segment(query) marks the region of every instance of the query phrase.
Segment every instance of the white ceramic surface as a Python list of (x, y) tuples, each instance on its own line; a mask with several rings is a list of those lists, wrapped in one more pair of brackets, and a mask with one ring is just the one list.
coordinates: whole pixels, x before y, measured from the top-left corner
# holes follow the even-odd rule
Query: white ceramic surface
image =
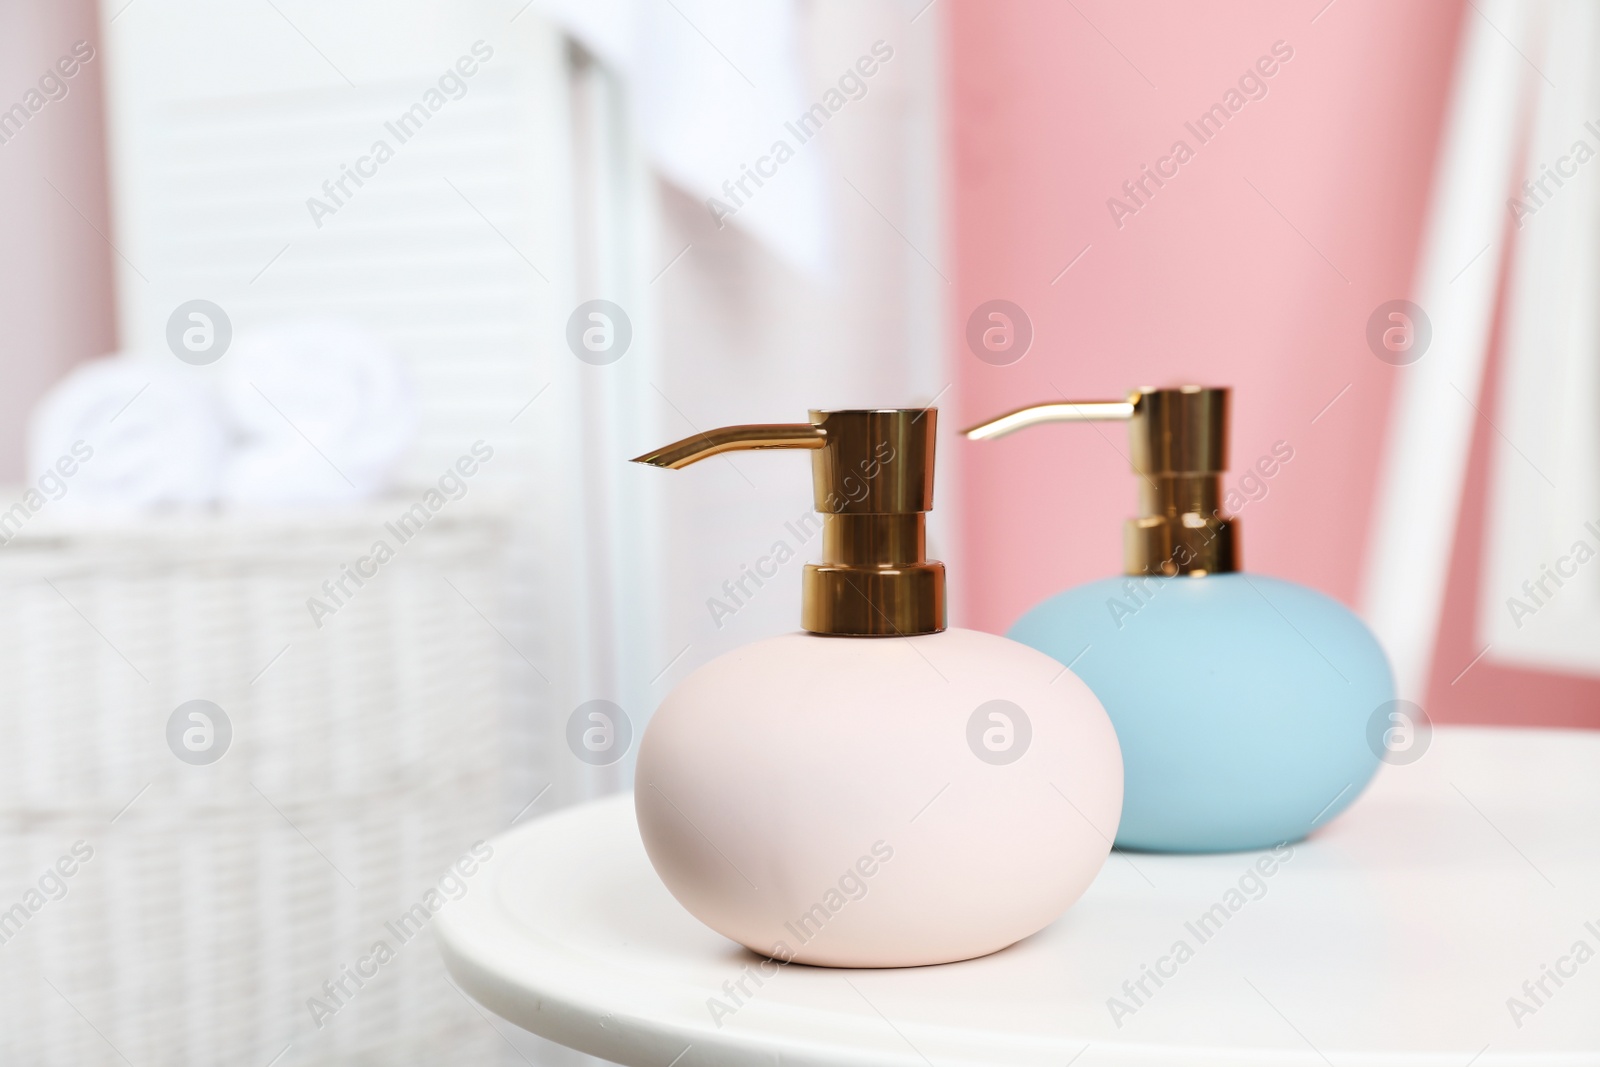
[(954, 628), (941, 633), (896, 639), (841, 638), (794, 633), (748, 644), (699, 667), (661, 703), (641, 740), (634, 793), (640, 834), (653, 865), (678, 902), (713, 929), (755, 951), (787, 961), (833, 966), (911, 966), (964, 960), (999, 950), (1044, 928), (1077, 900), (1103, 866), (1115, 835), (1122, 798), (1122, 764), (1115, 733), (1100, 703), (1079, 679), (1043, 653), (992, 634)]
[[(464, 989), (496, 1013), (543, 1036), (628, 1065), (698, 1067), (780, 1062), (786, 1067), (921, 1067), (963, 1064), (1360, 1067), (1561, 1067), (1600, 1064), (1600, 958), (1573, 962), (1576, 942), (1599, 948), (1600, 860), (1600, 733), (1439, 727), (1423, 757), (1408, 766), (1385, 766), (1362, 800), (1256, 879), (1263, 853), (1181, 857), (1116, 853), (1079, 903), (1042, 933), (990, 957), (937, 967), (876, 971), (784, 966), (758, 986), (759, 959), (704, 927), (674, 902), (651, 868), (636, 833), (631, 796), (616, 796), (520, 826), (495, 840), (495, 856), (464, 899), (447, 907), (433, 923), (449, 968)], [(1546, 966), (1574, 972), (1534, 1005), (1523, 984), (1539, 982)], [(1135, 1005), (1123, 983), (1136, 984), (1147, 967), (1171, 972)], [(1203, 942), (1187, 925), (1213, 914)], [(1193, 950), (1180, 964), (1172, 956), (1179, 940)], [(713, 1021), (712, 1000), (736, 1009)], [(1534, 1009), (1513, 1019), (1511, 997)], [(1114, 1012), (1112, 997), (1135, 1010)]]

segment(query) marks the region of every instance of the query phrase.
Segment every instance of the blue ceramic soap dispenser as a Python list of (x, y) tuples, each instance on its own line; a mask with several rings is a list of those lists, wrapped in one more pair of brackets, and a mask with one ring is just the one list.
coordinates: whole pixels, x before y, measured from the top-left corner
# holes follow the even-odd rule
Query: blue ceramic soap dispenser
[(1223, 513), (1230, 390), (1185, 386), (1134, 392), (1126, 401), (1050, 403), (1018, 410), (965, 431), (971, 439), (995, 438), (1042, 422), (1129, 421), (1132, 469), (1140, 477), (1140, 514), (1125, 525), (1125, 576), (1092, 582), (1047, 599), (1018, 620), (1007, 635), (1068, 665), (1098, 696), (1115, 725), (1125, 761), (1125, 798), (1116, 846), (1162, 852), (1211, 852), (1262, 848), (1299, 839), (1346, 808), (1370, 781), (1381, 759), (1368, 742), (1368, 719), (1394, 696), (1394, 681), (1383, 649), (1360, 619), (1337, 601), (1301, 585), (1240, 572), (1238, 521)]

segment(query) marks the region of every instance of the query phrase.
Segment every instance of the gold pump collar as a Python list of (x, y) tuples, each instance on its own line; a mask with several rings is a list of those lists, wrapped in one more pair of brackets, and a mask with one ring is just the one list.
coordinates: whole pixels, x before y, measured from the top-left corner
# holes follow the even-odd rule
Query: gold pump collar
[(1126, 523), (1124, 541), (1125, 572), (1134, 575), (1152, 574), (1201, 576), (1235, 571), (1239, 568), (1238, 520), (1223, 513), (1222, 473), (1226, 470), (1230, 395), (1228, 388), (1188, 385), (1171, 388), (1137, 390), (1124, 401), (1061, 401), (1021, 408), (962, 431), (970, 440), (994, 439), (1036, 425), (1055, 422), (1129, 421), (1132, 470), (1141, 476), (1139, 515)]
[(802, 578), (802, 627), (812, 633), (855, 636), (905, 636), (938, 632), (946, 627), (944, 564), (926, 559), (925, 514), (931, 509), (937, 410), (916, 409), (812, 410), (809, 423), (738, 425), (701, 433), (638, 457), (633, 461), (674, 470), (728, 451), (788, 448), (812, 450), (814, 508), (822, 514), (822, 562), (806, 564)]

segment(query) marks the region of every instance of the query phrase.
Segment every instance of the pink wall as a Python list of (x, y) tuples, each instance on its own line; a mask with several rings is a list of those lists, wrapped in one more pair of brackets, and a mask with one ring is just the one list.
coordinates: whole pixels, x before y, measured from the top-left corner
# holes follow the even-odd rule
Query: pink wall
[[(998, 5), (960, 0), (951, 5), (954, 239), (958, 271), (952, 329), (959, 338), (974, 306), (999, 297), (1022, 305), (1036, 329), (1032, 349), (1017, 364), (995, 368), (962, 350), (956, 354), (964, 423), (1021, 404), (1057, 398), (1119, 397), (1136, 385), (1192, 382), (1235, 385), (1233, 464), (1239, 470), (1284, 440), (1295, 456), (1239, 514), (1248, 568), (1302, 581), (1349, 602), (1355, 594), (1394, 371), (1367, 350), (1363, 329), (1375, 305), (1408, 292), (1461, 11), (1460, 0), (1391, 4), (1376, 0), (1340, 0), (1312, 21), (1324, 1), (1209, 4), (1033, 0)], [(1124, 428), (1049, 427), (996, 442), (963, 444), (958, 455), (967, 498), (965, 598), (970, 626), (1001, 630), (1047, 592), (1120, 570), (1120, 523), (1135, 506)], [(1207, 144), (1186, 129), (1281, 40), (1293, 54)], [(1107, 204), (1181, 138), (1195, 153), (1135, 214), (1114, 222)]]
[[(1235, 386), (1233, 468), (1240, 471), (1281, 439), (1295, 456), (1239, 514), (1247, 568), (1300, 581), (1353, 604), (1358, 588), (1395, 372), (1366, 347), (1365, 323), (1377, 304), (1409, 294), (1464, 6), (1461, 0), (1296, 0), (1236, 0), (1223, 4), (1022, 0), (1001, 4), (954, 0), (945, 10), (951, 40), (954, 260), (958, 267), (950, 324), (960, 399), (951, 414), (964, 425), (1016, 406), (1054, 399), (1116, 398), (1135, 385), (1195, 382)], [(1134, 509), (1135, 485), (1126, 465), (1126, 430), (1113, 425), (1042, 428), (997, 442), (961, 443), (951, 458), (964, 484), (962, 624), (999, 632), (1048, 593), (1120, 570), (1120, 523)], [(1486, 428), (1479, 425), (1428, 707), (1435, 720), (1600, 726), (1600, 682), (1498, 668), (1485, 661), (1451, 684), (1477, 651), (1473, 621), (1485, 504)], [(976, 359), (963, 340), (972, 309), (991, 299), (1008, 299), (1025, 309), (1036, 333), (1022, 360), (999, 368)], [(1294, 54), (1205, 144), (1187, 128), (1281, 40)], [(1121, 188), (1169, 152), (1180, 138), (1194, 155), (1138, 205)], [(1139, 209), (1115, 221), (1106, 201), (1113, 196)]]
[[(990, 298), (1012, 299), (1030, 315), (1036, 334), (1029, 354), (1012, 366), (990, 367), (963, 349), (956, 355), (964, 423), (1025, 403), (1061, 398), (1119, 397), (1134, 385), (1191, 382), (1235, 385), (1233, 466), (1241, 469), (1283, 439), (1295, 456), (1239, 514), (1247, 567), (1304, 582), (1349, 602), (1355, 595), (1394, 371), (1368, 351), (1363, 331), (1374, 306), (1408, 292), (1462, 7), (1458, 0), (1396, 5), (1377, 0), (1340, 0), (1312, 21), (1323, 1), (1208, 4), (1033, 0), (1001, 4), (959, 0), (951, 5), (954, 239), (958, 270), (951, 331), (960, 338), (971, 309)], [(1048, 592), (1120, 570), (1120, 523), (1134, 507), (1135, 485), (1125, 460), (1126, 430), (1113, 426), (1048, 427), (999, 441), (960, 446), (966, 508), (964, 594), (969, 625), (999, 631)], [(1208, 144), (1185, 129), (1279, 40), (1294, 54)], [(1106, 202), (1182, 137), (1196, 152), (1136, 214), (1115, 225)], [(1051, 281), (1087, 244), (1092, 247), (1067, 273)]]
[(5, 388), (0, 391), (0, 483), (24, 478), (24, 441), (28, 415), (40, 395), (79, 361), (108, 352), (114, 343), (111, 249), (102, 234), (111, 234), (107, 194), (102, 92), (103, 54), (99, 54), (98, 17), (94, 0), (63, 0), (47, 4), (0, 4), (0, 67), (8, 76), (0, 86), (0, 110), (12, 107), (80, 39), (95, 45), (98, 54), (69, 81), (67, 96), (44, 105), (16, 134), (0, 145), (0, 202), (5, 204), (4, 244), (0, 246), (0, 323), (5, 323), (0, 362)]

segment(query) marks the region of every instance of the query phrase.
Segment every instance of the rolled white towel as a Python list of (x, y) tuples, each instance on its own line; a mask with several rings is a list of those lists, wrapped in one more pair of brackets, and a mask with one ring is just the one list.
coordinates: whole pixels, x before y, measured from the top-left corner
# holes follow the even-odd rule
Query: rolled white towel
[(157, 359), (124, 354), (82, 364), (50, 390), (32, 412), (28, 436), (29, 480), (38, 485), (52, 510), (139, 510), (157, 506), (207, 503), (215, 499), (228, 440), (215, 397), (190, 369)]
[(366, 497), (382, 490), (417, 434), (418, 418), (415, 396), (407, 370), (393, 350), (367, 330), (351, 322), (327, 319), (290, 322), (239, 338), (222, 364), (222, 398), (236, 438), (234, 453), (223, 475), (221, 495), (228, 502), (272, 505), (328, 502)]

